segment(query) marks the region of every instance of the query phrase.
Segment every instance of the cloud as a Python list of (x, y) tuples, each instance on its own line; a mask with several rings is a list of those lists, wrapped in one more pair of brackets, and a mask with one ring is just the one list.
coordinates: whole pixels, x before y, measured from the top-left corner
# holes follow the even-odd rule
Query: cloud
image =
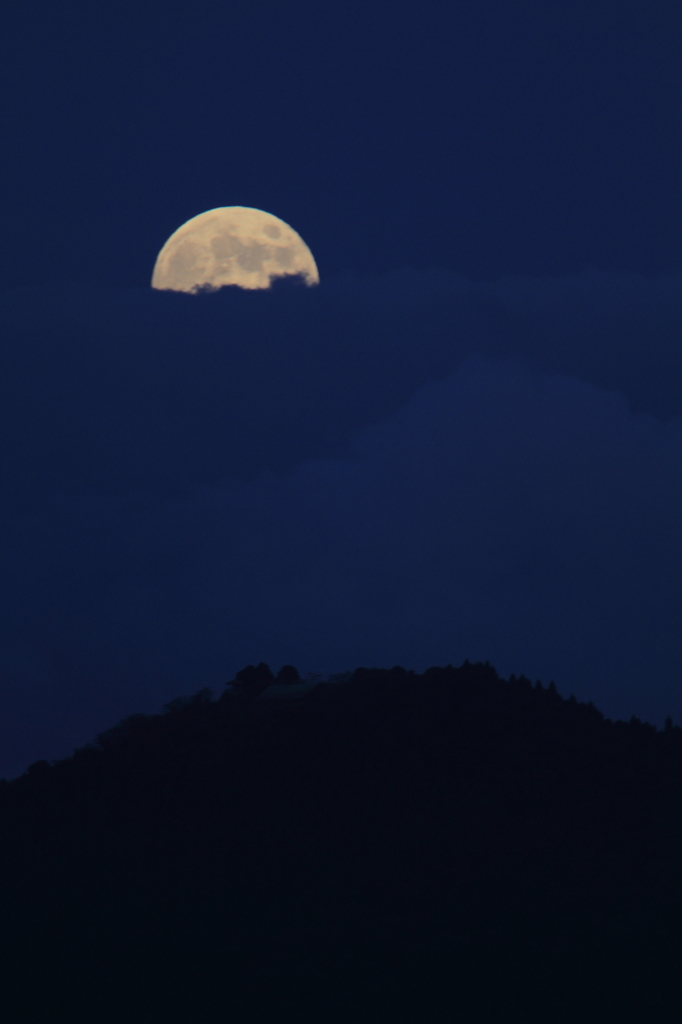
[(281, 286), (270, 292), (245, 292), (234, 288), (199, 297), (142, 290), (44, 289), (6, 293), (0, 302), (2, 348), (1, 445), (4, 507), (30, 509), (55, 490), (108, 495), (143, 489), (166, 495), (229, 477), (249, 479), (264, 471), (290, 471), (301, 459), (339, 454), (355, 431), (394, 413), (420, 386), (447, 376), (471, 353), (521, 358), (530, 364), (622, 391), (634, 409), (663, 417), (682, 414), (682, 275), (655, 281), (593, 272), (573, 278), (473, 284), (451, 273), (394, 273), (371, 279), (338, 278), (311, 289)]
[(514, 348), (535, 365), (590, 381), (600, 386), (622, 391), (633, 409), (663, 418), (682, 415), (682, 346), (680, 342), (682, 322), (682, 271), (677, 271), (655, 278), (646, 278), (639, 275), (599, 271), (589, 267), (583, 274), (556, 278), (512, 278), (484, 286), (484, 294), (500, 301), (509, 315), (515, 319), (518, 339)]
[[(667, 380), (678, 353), (663, 329), (674, 320), (676, 284), (658, 282), (657, 321), (626, 312), (646, 309), (651, 282), (613, 289), (580, 280), (475, 286), (447, 275), (389, 277), (378, 281), (334, 281), (325, 295), (286, 289), (264, 296), (242, 293), (199, 297), (79, 292), (6, 300), (5, 319), (14, 323), (3, 380), (15, 382), (13, 413), (3, 412), (10, 435), (9, 509), (2, 518), (2, 774), (16, 772), (37, 757), (63, 755), (127, 713), (156, 710), (179, 693), (222, 684), (236, 668), (255, 660), (333, 672), (368, 664), (426, 668), (429, 664), (488, 658), (500, 670), (556, 680), (560, 691), (593, 700), (611, 715), (682, 719), (679, 624), (682, 607), (682, 427)], [(619, 391), (590, 381), (589, 352), (623, 383)], [(659, 408), (640, 386), (647, 372), (666, 396)], [(628, 343), (617, 343), (622, 323), (632, 325)]]

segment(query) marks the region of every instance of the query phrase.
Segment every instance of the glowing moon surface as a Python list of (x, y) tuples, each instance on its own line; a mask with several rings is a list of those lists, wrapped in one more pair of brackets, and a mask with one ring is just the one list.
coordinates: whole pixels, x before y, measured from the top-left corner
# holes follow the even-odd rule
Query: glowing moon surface
[(152, 276), (152, 287), (156, 289), (195, 292), (206, 289), (216, 289), (226, 285), (237, 285), (246, 289), (261, 289), (270, 287), (272, 277), (301, 274), (309, 286), (320, 282), (317, 266), (310, 250), (295, 230), (274, 215), (255, 208), (233, 206), (212, 209), (190, 219), (170, 236), (158, 255)]

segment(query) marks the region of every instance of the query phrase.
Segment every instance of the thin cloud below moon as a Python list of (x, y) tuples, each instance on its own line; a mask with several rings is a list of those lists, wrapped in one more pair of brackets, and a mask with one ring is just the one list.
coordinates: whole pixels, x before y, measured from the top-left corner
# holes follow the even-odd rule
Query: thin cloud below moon
[(152, 279), (152, 288), (194, 293), (234, 285), (247, 289), (268, 289), (273, 278), (299, 275), (310, 285), (319, 283), (319, 273), (311, 251), (296, 231), (279, 218), (259, 209), (235, 206), (209, 210), (189, 220), (170, 236), (157, 257)]

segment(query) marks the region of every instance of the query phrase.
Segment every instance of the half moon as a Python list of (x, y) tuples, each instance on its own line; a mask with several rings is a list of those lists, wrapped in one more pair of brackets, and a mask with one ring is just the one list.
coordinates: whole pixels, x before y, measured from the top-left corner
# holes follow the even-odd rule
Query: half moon
[(291, 275), (301, 275), (309, 286), (319, 283), (319, 274), (311, 251), (294, 229), (274, 215), (255, 208), (233, 206), (211, 209), (188, 220), (170, 236), (158, 255), (152, 277), (152, 288), (194, 293), (205, 290), (214, 290), (227, 285), (236, 285), (245, 289), (268, 289), (273, 278)]

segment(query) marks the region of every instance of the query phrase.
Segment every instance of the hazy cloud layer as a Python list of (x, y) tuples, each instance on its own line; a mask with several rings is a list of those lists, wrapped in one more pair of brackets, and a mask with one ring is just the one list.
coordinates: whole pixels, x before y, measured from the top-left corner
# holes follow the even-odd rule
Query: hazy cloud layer
[(179, 693), (221, 683), (238, 667), (253, 659), (335, 672), (361, 663), (412, 667), (482, 658), (502, 670), (555, 679), (560, 690), (593, 700), (611, 715), (682, 719), (680, 615), (682, 611), (682, 394), (680, 277), (654, 281), (590, 273), (571, 279), (473, 285), (458, 277), (435, 273), (332, 281), (312, 290), (286, 288), (267, 294), (232, 292), (196, 297), (137, 292), (19, 292), (3, 297), (2, 434), (6, 512), (3, 521), (2, 776), (41, 756), (59, 756), (128, 712), (154, 710)]
[(622, 391), (634, 409), (665, 417), (682, 412), (682, 274), (655, 281), (593, 272), (575, 278), (511, 281), (476, 286), (450, 273), (393, 274), (373, 279), (335, 279), (315, 289), (284, 287), (269, 293), (225, 289), (215, 295), (193, 296), (149, 291), (20, 290), (0, 299), (2, 342), (0, 437), (5, 500), (11, 508), (28, 508), (56, 488), (112, 495), (133, 487), (174, 494), (182, 484), (215, 482), (229, 475), (248, 479), (265, 470), (290, 470), (300, 459), (338, 453), (356, 429), (394, 413), (418, 387), (449, 375), (469, 353), (521, 357), (533, 365)]

